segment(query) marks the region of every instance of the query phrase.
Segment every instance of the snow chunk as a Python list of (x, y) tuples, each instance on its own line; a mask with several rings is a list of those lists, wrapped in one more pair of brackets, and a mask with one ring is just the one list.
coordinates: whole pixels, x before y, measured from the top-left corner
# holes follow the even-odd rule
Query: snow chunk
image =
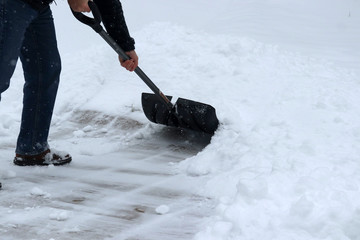
[(85, 132), (86, 134), (86, 132), (90, 132), (94, 130), (95, 129), (91, 126), (89, 125), (87, 126), (82, 129), (84, 133)]
[(49, 218), (52, 220), (61, 221), (65, 221), (70, 218), (69, 217), (70, 213), (67, 211), (59, 211), (55, 212), (49, 215)]
[(43, 198), (48, 198), (52, 195), (48, 193), (37, 187), (35, 187), (31, 189), (30, 194), (34, 196), (45, 197)]
[(85, 136), (85, 132), (82, 130), (77, 130), (73, 132), (73, 135), (76, 137), (80, 138)]
[(162, 215), (166, 214), (168, 213), (170, 209), (169, 206), (165, 205), (162, 205), (158, 206), (155, 210), (157, 214)]

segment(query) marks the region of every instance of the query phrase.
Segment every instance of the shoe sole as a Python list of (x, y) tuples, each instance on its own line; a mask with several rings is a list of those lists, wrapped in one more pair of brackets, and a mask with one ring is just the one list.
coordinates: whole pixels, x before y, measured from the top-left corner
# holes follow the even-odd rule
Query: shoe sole
[(24, 160), (22, 159), (20, 160), (16, 158), (14, 159), (13, 163), (18, 166), (47, 166), (51, 165), (58, 166), (69, 164), (72, 160), (71, 156), (70, 158), (64, 159), (60, 161), (56, 161), (48, 162), (40, 160)]

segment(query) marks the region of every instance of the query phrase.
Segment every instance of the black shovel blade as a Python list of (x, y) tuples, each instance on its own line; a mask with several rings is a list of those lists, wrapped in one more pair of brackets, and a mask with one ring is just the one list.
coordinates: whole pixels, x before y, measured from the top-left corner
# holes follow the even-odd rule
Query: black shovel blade
[[(180, 98), (178, 99), (171, 109), (160, 99), (157, 95), (148, 93), (142, 93), (142, 104), (143, 110), (147, 118), (152, 122), (165, 125), (174, 127), (185, 128), (210, 134), (214, 134), (219, 124), (216, 114), (215, 109), (210, 105), (186, 99)], [(170, 100), (173, 98), (170, 96), (165, 96)]]

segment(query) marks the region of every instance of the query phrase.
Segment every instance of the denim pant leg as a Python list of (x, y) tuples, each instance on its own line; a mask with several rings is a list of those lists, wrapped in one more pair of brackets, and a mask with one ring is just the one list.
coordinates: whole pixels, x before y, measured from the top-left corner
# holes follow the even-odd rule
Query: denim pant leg
[(17, 143), (16, 153), (28, 155), (36, 155), (48, 149), (48, 137), (50, 125), (58, 87), (61, 68), (61, 63), (56, 40), (54, 24), (50, 6), (44, 10), (40, 12), (38, 16), (34, 19), (26, 30), (24, 40), (21, 49), (20, 57), (23, 67), (25, 80), (22, 119), (20, 132)]
[(31, 21), (37, 16), (37, 12), (29, 6), (20, 0), (0, 0), (0, 101), (1, 99), (1, 93), (5, 91), (9, 87), (10, 83), (10, 79), (12, 76), (20, 53), (20, 49), (23, 41), (25, 32)]

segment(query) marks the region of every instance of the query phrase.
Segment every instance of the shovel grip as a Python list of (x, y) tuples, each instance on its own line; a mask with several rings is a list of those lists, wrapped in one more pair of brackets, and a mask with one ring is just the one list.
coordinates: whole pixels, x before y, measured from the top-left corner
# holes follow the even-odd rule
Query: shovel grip
[(71, 9), (72, 12), (75, 18), (84, 24), (88, 25), (89, 26), (99, 33), (103, 29), (101, 25), (102, 20), (101, 15), (101, 14), (95, 3), (91, 0), (89, 2), (88, 0), (88, 5), (91, 10), (93, 17), (93, 18), (87, 16), (81, 12), (76, 12)]

